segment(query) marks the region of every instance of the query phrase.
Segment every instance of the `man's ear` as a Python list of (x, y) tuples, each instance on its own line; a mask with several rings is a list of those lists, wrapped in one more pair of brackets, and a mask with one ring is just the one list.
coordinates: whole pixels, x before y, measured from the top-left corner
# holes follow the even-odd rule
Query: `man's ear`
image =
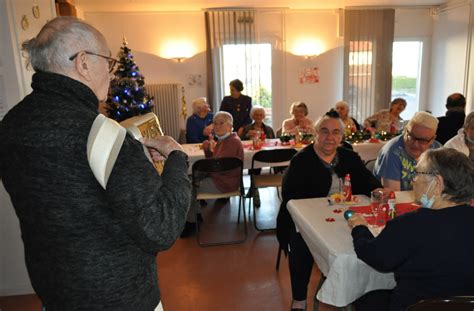
[(87, 56), (84, 52), (80, 52), (76, 58), (74, 59), (75, 63), (75, 68), (78, 74), (79, 75), (86, 81), (90, 81), (92, 76), (90, 70), (89, 62), (88, 61)]

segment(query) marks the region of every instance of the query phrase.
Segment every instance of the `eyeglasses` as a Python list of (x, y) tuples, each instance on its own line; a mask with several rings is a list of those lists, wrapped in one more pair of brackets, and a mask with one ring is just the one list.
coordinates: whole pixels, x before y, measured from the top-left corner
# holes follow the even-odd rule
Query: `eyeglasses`
[[(104, 58), (108, 61), (109, 71), (110, 74), (113, 70), (117, 62), (118, 61), (114, 58), (107, 56), (95, 53), (88, 51), (84, 51), (85, 55), (86, 54), (97, 56)], [(70, 57), (69, 58), (70, 61), (72, 61), (83, 51), (79, 51)]]
[(439, 173), (435, 171), (420, 171), (416, 170), (415, 169), (414, 174), (415, 177), (421, 175), (430, 176), (434, 176), (439, 175)]
[(329, 129), (324, 128), (319, 130), (319, 134), (323, 136), (329, 136), (331, 134), (334, 136), (338, 136), (342, 135), (342, 132), (339, 130), (335, 130), (331, 131), (333, 132), (329, 131)]
[(431, 139), (421, 138), (415, 136), (408, 130), (406, 130), (406, 135), (408, 139), (409, 140), (413, 142), (419, 141), (417, 142), (422, 145), (426, 145), (430, 144), (435, 137), (434, 135)]

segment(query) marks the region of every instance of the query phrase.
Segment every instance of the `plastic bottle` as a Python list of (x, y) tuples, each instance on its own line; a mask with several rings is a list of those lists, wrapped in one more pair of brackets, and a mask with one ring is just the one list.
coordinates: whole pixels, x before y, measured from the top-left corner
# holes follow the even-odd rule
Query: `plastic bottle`
[(389, 195), (388, 202), (388, 218), (391, 219), (395, 218), (396, 216), (396, 199), (395, 194), (392, 190)]
[(344, 177), (343, 190), (344, 199), (347, 203), (348, 202), (352, 201), (352, 190), (351, 183), (350, 174), (346, 174), (345, 179)]

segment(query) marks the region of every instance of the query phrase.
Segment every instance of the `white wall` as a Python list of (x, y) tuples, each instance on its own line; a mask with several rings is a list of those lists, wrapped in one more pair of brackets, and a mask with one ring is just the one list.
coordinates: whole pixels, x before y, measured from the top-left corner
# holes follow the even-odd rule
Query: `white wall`
[[(95, 26), (105, 35), (113, 54), (117, 52), (122, 42), (122, 35), (125, 34), (128, 42), (147, 84), (155, 83), (176, 82), (185, 84), (189, 113), (191, 109), (191, 99), (206, 95), (206, 58), (205, 53), (206, 45), (205, 36), (204, 13), (196, 12), (123, 13), (83, 12), (85, 20)], [(274, 126), (276, 131), (283, 119), (289, 117), (288, 108), (291, 102), (298, 100), (306, 102), (310, 110), (310, 117), (314, 119), (326, 111), (342, 98), (342, 38), (337, 38), (336, 33), (337, 17), (332, 10), (312, 11), (298, 11), (290, 10), (286, 15), (286, 45), (289, 52), (282, 55), (274, 54), (279, 61), (274, 65), (280, 67), (283, 76), (274, 76)], [(314, 37), (325, 43), (325, 51), (317, 58), (306, 60), (302, 57), (291, 54), (291, 47), (299, 38)], [(164, 54), (163, 47), (171, 42), (181, 40), (190, 42), (195, 48), (195, 55), (181, 63), (163, 58)], [(321, 79), (319, 84), (298, 84), (298, 70), (309, 66), (319, 66)], [(202, 87), (187, 87), (186, 78), (188, 74), (201, 74), (205, 79)], [(280, 30), (276, 27), (262, 22), (264, 36), (272, 36)], [(265, 18), (276, 19), (269, 14)]]
[[(30, 85), (32, 71), (26, 70), (24, 60), (20, 55), (19, 46), (21, 42), (36, 35), (45, 22), (55, 15), (53, 0), (24, 0), (20, 1), (6, 0), (0, 0), (0, 75), (4, 74), (5, 99), (9, 109), (17, 103), (31, 90)], [(24, 250), (21, 238), (18, 219), (15, 213), (10, 199), (0, 181), (0, 296), (8, 295), (34, 293), (26, 269), (24, 258)], [(19, 26), (22, 15), (27, 15), (29, 25), (27, 29), (23, 29)], [(32, 8), (35, 3), (40, 7), (40, 18), (33, 17)]]
[(467, 70), (466, 63), (469, 30), (470, 4), (451, 8), (446, 11), (439, 14), (434, 22), (432, 45), (431, 78), (430, 85), (428, 109), (436, 116), (440, 116), (445, 114), (445, 104), (447, 96), (455, 92), (464, 93), (467, 88), (465, 76)]
[[(305, 11), (294, 11), (290, 10), (287, 14), (286, 23), (286, 38), (287, 42), (286, 75), (286, 106), (282, 107), (281, 114), (285, 118), (290, 117), (289, 110), (290, 104), (295, 101), (303, 101), (308, 105), (309, 111), (309, 117), (314, 120), (334, 106), (337, 101), (342, 100), (343, 92), (343, 38), (337, 38), (337, 15), (331, 10)], [(297, 44), (299, 40), (315, 38), (321, 42), (322, 46), (322, 52), (319, 56), (306, 59), (304, 57), (293, 55)], [(298, 78), (298, 71), (308, 67), (319, 67), (319, 72), (320, 82), (313, 84), (300, 84)]]
[[(205, 80), (206, 74), (206, 60), (205, 51), (206, 47), (204, 17), (204, 12), (164, 12), (142, 13), (104, 13), (84, 12), (84, 19), (103, 33), (107, 40), (113, 55), (118, 54), (124, 34), (135, 60), (145, 78), (145, 84), (166, 83), (181, 83), (185, 86), (188, 114), (191, 114), (191, 102), (193, 98), (206, 96), (206, 84), (204, 79), (202, 86), (188, 87), (186, 78), (190, 74), (201, 74)], [(179, 55), (170, 55), (165, 48), (170, 44), (180, 44), (180, 42), (193, 46), (190, 52), (194, 55), (180, 63), (174, 60), (165, 58), (171, 56), (181, 56)]]

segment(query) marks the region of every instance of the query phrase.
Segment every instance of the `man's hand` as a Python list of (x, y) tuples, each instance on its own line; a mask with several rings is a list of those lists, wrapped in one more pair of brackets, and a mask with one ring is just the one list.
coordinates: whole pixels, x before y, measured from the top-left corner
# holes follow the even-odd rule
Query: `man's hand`
[(140, 138), (140, 142), (147, 147), (154, 161), (163, 161), (168, 157), (171, 152), (178, 150), (183, 152), (183, 149), (181, 145), (177, 143), (174, 139), (168, 136), (159, 136), (153, 139), (145, 138)]
[(351, 229), (355, 227), (356, 226), (361, 225), (368, 226), (368, 224), (366, 220), (361, 214), (355, 213), (354, 213), (352, 217), (348, 219), (348, 225)]

